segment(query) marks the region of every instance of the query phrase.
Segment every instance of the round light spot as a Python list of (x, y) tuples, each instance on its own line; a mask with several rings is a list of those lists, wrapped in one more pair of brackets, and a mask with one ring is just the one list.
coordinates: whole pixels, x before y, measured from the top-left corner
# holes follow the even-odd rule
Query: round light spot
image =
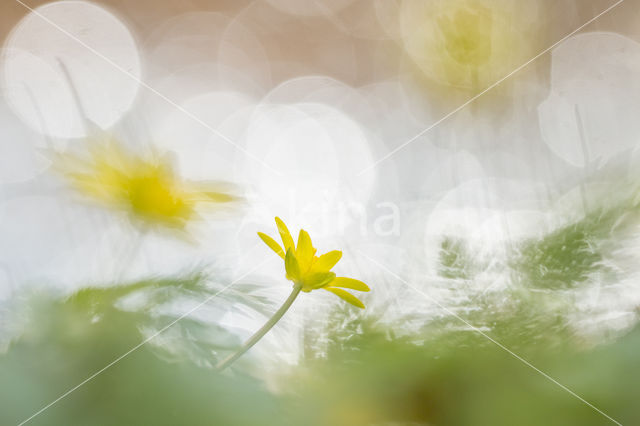
[(359, 125), (343, 112), (322, 104), (308, 103), (287, 105), (266, 105), (258, 108), (247, 133), (247, 150), (265, 162), (269, 167), (259, 164), (253, 159), (247, 159), (244, 167), (247, 178), (257, 193), (255, 202), (261, 206), (261, 210), (286, 217), (293, 229), (303, 227), (315, 235), (335, 235), (366, 211), (366, 203), (372, 191), (375, 178), (374, 174), (356, 175), (373, 162), (366, 137)]
[(125, 25), (113, 14), (91, 3), (79, 1), (61, 1), (41, 6), (21, 20), (12, 31), (5, 44), (6, 50), (2, 58), (3, 90), (12, 108), (21, 119), (41, 133), (60, 138), (82, 137), (87, 135), (82, 115), (103, 128), (108, 128), (118, 121), (132, 105), (139, 87), (140, 71), (140, 61), (135, 41)]
[(552, 91), (547, 99), (538, 108), (542, 138), (556, 155), (573, 165), (581, 167), (599, 160), (604, 160), (626, 149), (635, 147), (640, 136), (640, 101), (640, 83), (637, 77), (640, 70), (640, 44), (618, 34), (598, 32), (579, 35), (564, 42), (553, 51), (552, 73), (551, 78)]

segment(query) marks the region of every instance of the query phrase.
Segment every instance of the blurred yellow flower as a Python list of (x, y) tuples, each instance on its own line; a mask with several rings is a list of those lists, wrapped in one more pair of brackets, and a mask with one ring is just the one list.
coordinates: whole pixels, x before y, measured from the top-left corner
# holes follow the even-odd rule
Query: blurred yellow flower
[(516, 16), (522, 16), (524, 9), (531, 7), (524, 4), (506, 2), (502, 0), (436, 0), (427, 2), (420, 0), (404, 1), (401, 14), (403, 41), (406, 50), (416, 66), (428, 77), (442, 84), (475, 91), (479, 91), (496, 82), (523, 62), (527, 56), (527, 46), (517, 28), (525, 24), (516, 20)]
[(83, 194), (107, 206), (128, 211), (131, 216), (145, 224), (156, 224), (181, 229), (196, 216), (196, 208), (202, 203), (228, 203), (236, 198), (225, 192), (219, 183), (198, 183), (186, 181), (177, 176), (169, 162), (159, 158), (144, 158), (125, 151), (115, 140), (111, 139), (104, 143), (92, 144), (88, 160), (63, 153), (58, 166), (74, 188)]
[(349, 289), (366, 292), (370, 290), (366, 284), (358, 280), (345, 277), (337, 277), (331, 270), (342, 257), (342, 252), (337, 250), (331, 251), (318, 257), (309, 235), (305, 230), (300, 230), (296, 247), (288, 229), (282, 220), (276, 216), (275, 220), (283, 243), (284, 249), (272, 238), (262, 232), (258, 232), (259, 237), (275, 252), (284, 260), (287, 279), (293, 281), (295, 286), (299, 286), (302, 291), (307, 292), (318, 289), (324, 289), (338, 296), (347, 302), (359, 308), (365, 308), (364, 304), (356, 297), (344, 289)]
[(453, 11), (450, 16), (443, 15), (438, 17), (437, 22), (442, 45), (446, 53), (455, 61), (463, 66), (474, 67), (482, 66), (490, 59), (492, 48), (491, 38), (493, 17), (490, 10), (479, 4), (474, 8), (462, 8)]

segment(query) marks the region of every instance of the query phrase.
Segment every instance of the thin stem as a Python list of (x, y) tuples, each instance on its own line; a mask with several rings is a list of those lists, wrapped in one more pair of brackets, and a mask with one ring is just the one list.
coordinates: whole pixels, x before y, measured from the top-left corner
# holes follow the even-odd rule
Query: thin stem
[(301, 290), (301, 285), (295, 284), (291, 293), (287, 299), (283, 304), (268, 321), (239, 348), (239, 349), (217, 364), (216, 368), (218, 371), (222, 371), (252, 347), (279, 321), (290, 307), (300, 292)]
[(74, 82), (70, 72), (64, 61), (60, 58), (56, 58), (59, 66), (60, 67), (69, 87), (72, 97), (75, 103), (76, 108), (81, 120), (81, 124), (85, 133), (89, 131), (91, 122), (88, 117), (86, 109), (83, 104), (76, 86)]

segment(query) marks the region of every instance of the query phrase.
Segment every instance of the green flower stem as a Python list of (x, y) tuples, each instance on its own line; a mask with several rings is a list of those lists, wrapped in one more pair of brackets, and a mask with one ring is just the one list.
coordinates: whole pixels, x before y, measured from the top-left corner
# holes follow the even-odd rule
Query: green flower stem
[(290, 307), (300, 292), (302, 287), (300, 284), (295, 284), (291, 293), (287, 299), (274, 315), (254, 334), (236, 351), (223, 360), (218, 363), (216, 367), (217, 371), (222, 371), (252, 347), (279, 321)]

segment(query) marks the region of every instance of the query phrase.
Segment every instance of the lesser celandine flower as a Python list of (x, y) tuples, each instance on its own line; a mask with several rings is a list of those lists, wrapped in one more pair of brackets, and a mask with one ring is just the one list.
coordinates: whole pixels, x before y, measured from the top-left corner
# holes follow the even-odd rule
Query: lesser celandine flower
[(86, 196), (107, 206), (129, 212), (132, 217), (146, 225), (155, 224), (181, 229), (196, 216), (197, 207), (204, 204), (228, 203), (235, 198), (225, 191), (220, 183), (199, 183), (186, 181), (177, 176), (169, 162), (156, 156), (146, 158), (127, 152), (116, 140), (110, 139), (105, 142), (91, 143), (89, 159), (63, 154), (58, 164), (59, 168), (68, 179), (73, 187)]
[(331, 251), (320, 256), (316, 256), (316, 250), (313, 246), (310, 237), (306, 231), (300, 230), (296, 246), (288, 229), (282, 220), (276, 216), (276, 224), (284, 246), (280, 246), (272, 237), (258, 231), (259, 237), (277, 254), (283, 259), (287, 278), (293, 282), (293, 289), (288, 299), (264, 326), (253, 335), (239, 350), (220, 362), (216, 367), (220, 370), (224, 369), (260, 340), (277, 322), (289, 308), (301, 291), (308, 292), (319, 289), (324, 289), (338, 296), (349, 303), (360, 308), (365, 308), (364, 304), (344, 288), (360, 291), (370, 291), (369, 287), (364, 283), (356, 279), (344, 277), (338, 277), (331, 270), (342, 257), (342, 252), (337, 250)]
[(318, 289), (323, 289), (333, 293), (349, 303), (360, 308), (366, 307), (361, 301), (350, 293), (344, 290), (344, 288), (362, 291), (369, 291), (369, 287), (364, 283), (355, 279), (343, 277), (337, 277), (331, 270), (342, 257), (342, 252), (337, 250), (331, 251), (320, 256), (316, 256), (316, 250), (313, 246), (309, 234), (301, 229), (296, 247), (289, 231), (281, 218), (275, 217), (276, 222), (283, 244), (284, 250), (274, 239), (263, 233), (257, 232), (261, 239), (285, 261), (286, 278), (294, 282), (294, 286), (300, 286), (301, 291), (308, 292)]

